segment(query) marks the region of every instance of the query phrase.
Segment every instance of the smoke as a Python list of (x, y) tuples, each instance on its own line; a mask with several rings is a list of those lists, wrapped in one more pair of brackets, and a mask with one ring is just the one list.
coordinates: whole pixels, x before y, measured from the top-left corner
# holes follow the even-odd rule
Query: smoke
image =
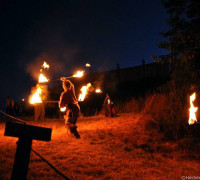
[(99, 57), (96, 64), (98, 65), (97, 70), (98, 72), (102, 72), (110, 70), (110, 66), (111, 68), (113, 64), (112, 62), (114, 62), (110, 59), (112, 58), (106, 57), (107, 58), (101, 57), (101, 60)]
[(78, 62), (77, 57), (79, 55), (80, 51), (78, 48), (70, 47), (66, 48), (62, 48), (58, 50), (50, 50), (47, 52), (42, 53), (37, 56), (37, 57), (27, 64), (26, 69), (27, 72), (31, 75), (34, 80), (37, 80), (40, 72), (41, 67), (44, 61), (46, 61), (50, 66), (48, 71), (45, 71), (45, 75), (50, 79), (56, 79), (60, 77), (61, 76), (67, 76), (72, 75), (73, 71), (76, 68), (77, 60)]
[(100, 74), (96, 80), (95, 79), (94, 85), (97, 89), (98, 88), (102, 89), (103, 87), (104, 79), (104, 75), (102, 74)]

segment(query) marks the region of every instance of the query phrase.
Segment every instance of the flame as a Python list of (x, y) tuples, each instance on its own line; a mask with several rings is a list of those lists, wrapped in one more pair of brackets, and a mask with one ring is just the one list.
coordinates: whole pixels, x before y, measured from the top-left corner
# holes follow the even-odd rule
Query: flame
[(101, 88), (100, 90), (99, 88), (94, 91), (97, 93), (102, 93)]
[(66, 107), (62, 107), (64, 108), (60, 108), (61, 113), (62, 112), (66, 111)]
[[(38, 84), (37, 83), (35, 90), (32, 94), (29, 99), (29, 103), (32, 104), (38, 103), (42, 103), (42, 100), (41, 95), (43, 92), (43, 95), (45, 90), (44, 86), (42, 86)], [(45, 75), (41, 73), (42, 71), (42, 69), (40, 69), (40, 72), (38, 80), (39, 83), (48, 82), (49, 80), (44, 76)], [(41, 67), (45, 69), (46, 67), (48, 70), (49, 66), (45, 61), (44, 61), (43, 65)]]
[(42, 103), (42, 100), (40, 96), (42, 91), (39, 85), (36, 86), (36, 91), (34, 93), (31, 97), (29, 102), (31, 103), (29, 104)]
[(85, 66), (87, 67), (91, 67), (92, 66), (88, 63), (87, 62)]
[(91, 87), (91, 83), (88, 83), (86, 86), (82, 86), (81, 90), (81, 94), (79, 94), (78, 102), (79, 101), (84, 101), (85, 98), (88, 92), (89, 87)]
[(40, 73), (38, 82), (40, 83), (44, 82), (48, 82), (49, 80), (41, 73)]
[(43, 65), (41, 66), (45, 69), (49, 69), (49, 65), (44, 61)]
[(196, 115), (197, 114), (195, 114), (198, 109), (197, 107), (194, 107), (193, 102), (196, 98), (196, 93), (193, 93), (190, 97), (190, 106), (189, 110), (190, 114), (189, 115), (189, 122), (188, 120), (189, 125), (194, 124), (196, 121), (197, 123)]
[(83, 72), (85, 71), (77, 71), (77, 73), (72, 76), (75, 77), (82, 77), (83, 76)]

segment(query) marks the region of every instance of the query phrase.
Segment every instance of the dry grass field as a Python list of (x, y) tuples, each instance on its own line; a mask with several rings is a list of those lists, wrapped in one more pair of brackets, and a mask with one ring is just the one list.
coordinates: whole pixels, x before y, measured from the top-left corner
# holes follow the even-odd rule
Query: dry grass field
[[(39, 122), (29, 121), (28, 124), (39, 126), (52, 128), (52, 139), (50, 142), (38, 141), (33, 141), (33, 149), (39, 153), (61, 172), (71, 179), (83, 180), (96, 179), (106, 179), (104, 180), (114, 179), (182, 179), (182, 176), (198, 176), (200, 179), (200, 154), (195, 150), (195, 146), (190, 148), (183, 148), (185, 143), (169, 142), (165, 142), (153, 126), (147, 126), (148, 119), (152, 117), (140, 114), (126, 113), (113, 118), (105, 118), (104, 116), (82, 117), (77, 121), (78, 129), (82, 139), (76, 139), (68, 133), (67, 133), (62, 119), (46, 119), (45, 122)], [(17, 138), (4, 136), (5, 122), (0, 123), (0, 179), (6, 180), (11, 178), (12, 169), (16, 148)], [(64, 179), (52, 169), (35, 154), (31, 151), (31, 156), (28, 174), (28, 180)]]

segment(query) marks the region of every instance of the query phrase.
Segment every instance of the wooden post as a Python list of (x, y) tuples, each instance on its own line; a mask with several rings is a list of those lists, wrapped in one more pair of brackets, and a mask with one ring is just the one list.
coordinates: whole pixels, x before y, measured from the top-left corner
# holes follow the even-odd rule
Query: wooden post
[(32, 140), (36, 140), (49, 141), (51, 140), (51, 133), (52, 129), (48, 128), (38, 127), (24, 124), (11, 122), (7, 122), (4, 135), (6, 136), (19, 137), (19, 139), (17, 143), (17, 147), (13, 168), (11, 180), (26, 180), (27, 176), (28, 168), (30, 157), (32, 142)]
[(27, 175), (29, 162), (30, 158), (31, 149), (32, 143), (32, 139), (24, 138), (22, 137), (21, 139), (20, 137), (17, 143), (17, 148), (15, 156), (14, 164), (13, 167), (11, 180), (15, 180), (20, 179), (25, 180)]

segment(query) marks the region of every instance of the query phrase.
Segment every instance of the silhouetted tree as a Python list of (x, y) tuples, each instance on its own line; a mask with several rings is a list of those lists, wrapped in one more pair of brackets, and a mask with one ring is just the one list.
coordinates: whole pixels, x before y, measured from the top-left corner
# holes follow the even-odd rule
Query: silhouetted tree
[(169, 18), (166, 22), (170, 25), (170, 29), (166, 32), (160, 34), (167, 40), (162, 41), (157, 47), (163, 48), (169, 50), (169, 54), (163, 55), (157, 57), (153, 56), (152, 58), (157, 61), (162, 62), (162, 63), (167, 62), (171, 64), (173, 69), (172, 74), (172, 79), (173, 85), (177, 88), (181, 88), (189, 83), (196, 83), (199, 78), (200, 60), (200, 0), (162, 0), (163, 5), (167, 10), (168, 15), (169, 13)]

